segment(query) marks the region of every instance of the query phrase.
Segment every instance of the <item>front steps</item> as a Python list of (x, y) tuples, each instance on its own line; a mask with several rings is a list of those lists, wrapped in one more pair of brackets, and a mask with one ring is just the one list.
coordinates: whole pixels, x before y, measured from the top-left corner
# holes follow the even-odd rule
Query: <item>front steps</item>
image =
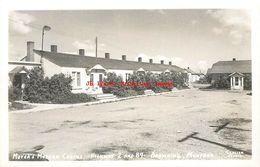
[(111, 94), (97, 94), (96, 97), (97, 100), (109, 101), (107, 100), (111, 101), (109, 100), (114, 100), (118, 99), (115, 95)]
[(154, 95), (155, 94), (152, 90), (148, 89), (149, 90), (145, 90), (144, 93), (146, 95)]

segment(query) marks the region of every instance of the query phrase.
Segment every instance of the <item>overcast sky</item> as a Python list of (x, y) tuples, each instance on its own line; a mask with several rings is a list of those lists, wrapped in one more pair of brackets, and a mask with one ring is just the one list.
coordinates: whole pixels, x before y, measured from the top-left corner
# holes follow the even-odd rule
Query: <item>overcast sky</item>
[(127, 55), (127, 60), (137, 60), (137, 57), (143, 57), (143, 61), (148, 61), (151, 57), (157, 64), (161, 59), (167, 63), (170, 61), (183, 68), (190, 67), (195, 71), (200, 71), (204, 72), (216, 62), (222, 60), (231, 60), (233, 57), (239, 60), (246, 60), (251, 59), (250, 44), (250, 16), (248, 12), (243, 10), (190, 10), (106, 10), (100, 11), (96, 10), (74, 11), (15, 11), (10, 13), (9, 18), (9, 60), (18, 60), (22, 58), (26, 55), (26, 41), (34, 41), (36, 50), (41, 48), (41, 32), (44, 25), (50, 26), (51, 30), (45, 33), (44, 50), (50, 50), (50, 45), (54, 44), (58, 45), (58, 52), (77, 53), (80, 48), (86, 49), (85, 54), (91, 56), (95, 56), (95, 37), (98, 36), (98, 57), (104, 57), (104, 52), (109, 52), (111, 58), (120, 59), (123, 54)]

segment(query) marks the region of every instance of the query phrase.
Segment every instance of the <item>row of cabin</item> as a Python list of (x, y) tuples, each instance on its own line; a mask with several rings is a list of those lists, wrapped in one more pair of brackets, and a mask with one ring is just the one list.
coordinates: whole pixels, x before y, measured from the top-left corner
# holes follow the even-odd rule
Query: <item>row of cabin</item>
[[(187, 72), (186, 70), (174, 65), (170, 61), (169, 64), (164, 64), (163, 60), (159, 63), (153, 63), (152, 59), (148, 62), (143, 62), (141, 57), (138, 58), (138, 61), (128, 61), (126, 55), (122, 55), (122, 60), (115, 59), (111, 59), (109, 53), (105, 53), (105, 57), (93, 57), (85, 55), (85, 49), (79, 49), (79, 54), (70, 54), (58, 52), (58, 49), (56, 45), (51, 45), (51, 51), (45, 51), (34, 49), (34, 42), (27, 42), (27, 54), (24, 61), (13, 61), (9, 62), (9, 78), (10, 84), (13, 84), (22, 86), (24, 78), (27, 72), (34, 67), (40, 66), (43, 70), (46, 77), (50, 77), (56, 74), (62, 73), (66, 75), (72, 77), (72, 93), (79, 93), (98, 94), (102, 93), (102, 88), (98, 86), (98, 82), (103, 80), (108, 72), (113, 72), (122, 77), (123, 81), (127, 81), (129, 75), (135, 72), (151, 72), (157, 74), (173, 71), (180, 72)], [(93, 86), (85, 84), (90, 81), (93, 82)]]

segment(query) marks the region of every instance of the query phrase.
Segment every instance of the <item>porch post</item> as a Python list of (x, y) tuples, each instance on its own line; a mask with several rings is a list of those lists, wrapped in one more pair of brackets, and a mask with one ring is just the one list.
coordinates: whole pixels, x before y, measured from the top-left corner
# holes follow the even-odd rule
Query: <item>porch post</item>
[(231, 75), (230, 80), (230, 87), (232, 90), (233, 82), (233, 77)]
[(242, 85), (241, 83), (242, 87), (242, 91), (244, 88), (244, 77), (240, 77), (242, 78)]

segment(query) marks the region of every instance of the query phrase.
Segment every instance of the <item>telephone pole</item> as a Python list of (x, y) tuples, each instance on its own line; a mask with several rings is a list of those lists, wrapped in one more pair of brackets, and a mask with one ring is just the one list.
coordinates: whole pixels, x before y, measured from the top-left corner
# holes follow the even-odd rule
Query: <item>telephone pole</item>
[(96, 44), (96, 57), (97, 59), (97, 54), (98, 44), (98, 40), (97, 36), (95, 40)]

